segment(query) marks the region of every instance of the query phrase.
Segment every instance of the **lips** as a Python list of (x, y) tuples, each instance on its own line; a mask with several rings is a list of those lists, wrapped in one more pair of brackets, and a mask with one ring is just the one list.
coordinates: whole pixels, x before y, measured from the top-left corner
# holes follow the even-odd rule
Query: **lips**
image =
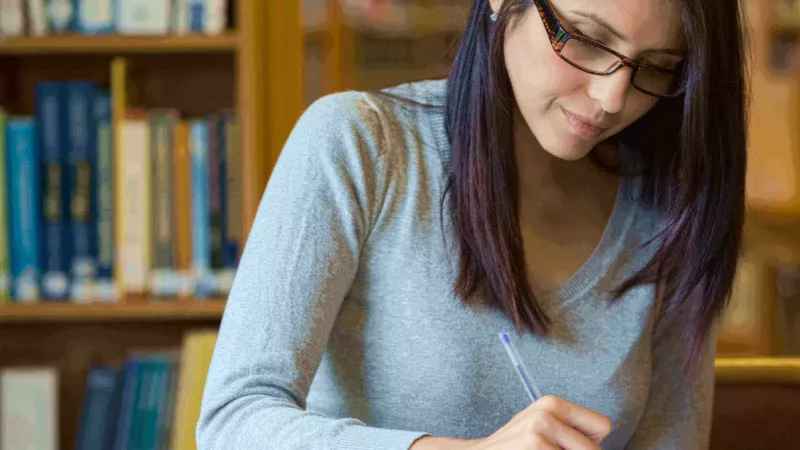
[(588, 122), (584, 119), (562, 108), (562, 110), (576, 133), (586, 138), (594, 138), (598, 136), (608, 128), (602, 127)]

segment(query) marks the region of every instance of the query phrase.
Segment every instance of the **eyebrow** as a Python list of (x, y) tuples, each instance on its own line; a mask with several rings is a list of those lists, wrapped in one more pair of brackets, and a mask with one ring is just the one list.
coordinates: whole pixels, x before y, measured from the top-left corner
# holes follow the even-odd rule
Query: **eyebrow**
[[(591, 12), (579, 11), (570, 11), (574, 14), (588, 19), (593, 21), (606, 30), (619, 40), (627, 42), (629, 40), (622, 35), (603, 19)], [(685, 52), (679, 49), (650, 49), (645, 51), (647, 53), (657, 53), (681, 57), (685, 56)]]

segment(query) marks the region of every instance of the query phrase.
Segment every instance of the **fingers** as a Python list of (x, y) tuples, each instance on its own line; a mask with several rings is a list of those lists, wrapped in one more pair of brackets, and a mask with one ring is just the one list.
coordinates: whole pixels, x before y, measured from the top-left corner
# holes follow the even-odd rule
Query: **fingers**
[(593, 442), (598, 444), (606, 437), (610, 434), (612, 426), (610, 419), (606, 416), (595, 411), (588, 409), (554, 396), (544, 396), (535, 403), (536, 409), (550, 412), (559, 420), (571, 428), (575, 428)]
[(539, 410), (534, 413), (533, 422), (533, 433), (536, 441), (540, 436), (543, 442), (537, 442), (533, 448), (551, 448), (547, 445), (551, 445), (556, 449), (579, 450), (600, 450), (600, 446), (581, 432), (565, 423), (557, 416), (553, 412), (546, 410)]

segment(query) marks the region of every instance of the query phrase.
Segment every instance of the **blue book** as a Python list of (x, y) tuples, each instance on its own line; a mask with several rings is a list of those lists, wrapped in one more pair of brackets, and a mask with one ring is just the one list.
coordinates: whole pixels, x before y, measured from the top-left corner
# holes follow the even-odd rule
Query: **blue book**
[(64, 92), (62, 82), (47, 81), (37, 85), (35, 101), (37, 132), (37, 143), (40, 153), (40, 175), (42, 183), (41, 214), (42, 232), (41, 259), (42, 267), (41, 290), (42, 298), (46, 300), (65, 300), (69, 293), (69, 255), (67, 245), (70, 239), (68, 224), (68, 199), (66, 195), (65, 178), (66, 137), (64, 131), (65, 111), (62, 106)]
[(130, 440), (130, 436), (133, 425), (136, 403), (140, 391), (143, 371), (143, 364), (137, 357), (127, 359), (124, 365), (121, 389), (118, 393), (119, 396), (115, 405), (117, 414), (116, 420), (113, 432), (107, 442), (113, 442), (113, 445), (107, 445), (106, 448), (117, 450), (127, 450), (131, 447)]
[(210, 242), (211, 230), (210, 196), (209, 187), (209, 165), (210, 130), (208, 124), (205, 120), (196, 120), (191, 123), (190, 138), (192, 169), (192, 212), (193, 228), (192, 232), (193, 246), (193, 267), (196, 279), (195, 295), (199, 298), (204, 298), (213, 295), (216, 291), (213, 274), (211, 270), (211, 246)]
[(65, 106), (67, 133), (67, 170), (66, 183), (68, 194), (71, 230), (70, 255), (71, 297), (78, 301), (90, 300), (93, 296), (97, 262), (97, 224), (96, 209), (93, 204), (92, 194), (96, 191), (95, 169), (97, 157), (97, 141), (94, 115), (95, 85), (89, 82), (79, 81), (65, 82)]
[(94, 101), (94, 117), (96, 132), (97, 151), (95, 179), (96, 183), (92, 195), (92, 204), (96, 207), (94, 212), (97, 222), (97, 286), (97, 297), (101, 300), (111, 300), (117, 297), (114, 278), (114, 260), (115, 256), (114, 245), (114, 185), (113, 130), (111, 112), (111, 98), (109, 93), (105, 91), (97, 91)]
[(105, 450), (105, 438), (108, 428), (112, 425), (110, 421), (113, 415), (111, 409), (113, 403), (119, 377), (117, 369), (103, 366), (95, 366), (90, 369), (87, 379), (87, 384), (84, 396), (84, 401), (81, 409), (78, 432), (76, 437), (75, 450)]
[(39, 286), (41, 270), (40, 255), (41, 230), (38, 203), (40, 197), (39, 174), (39, 157), (36, 145), (36, 131), (35, 118), (9, 118), (6, 127), (6, 146), (9, 204), (9, 235), (11, 247), (12, 298), (19, 302), (34, 302), (40, 300), (40, 290)]
[(188, 0), (188, 6), (187, 4), (188, 12), (187, 11), (188, 19), (188, 25), (189, 31), (194, 32), (201, 33), (205, 31), (207, 16), (206, 0)]

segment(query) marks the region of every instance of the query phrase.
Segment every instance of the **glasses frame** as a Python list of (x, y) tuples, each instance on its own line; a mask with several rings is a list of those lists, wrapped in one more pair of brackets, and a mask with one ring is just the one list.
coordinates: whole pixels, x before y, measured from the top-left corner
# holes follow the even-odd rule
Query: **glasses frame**
[[(547, 0), (532, 0), (536, 6), (554, 51), (564, 61), (583, 72), (603, 76), (611, 75), (622, 67), (630, 67), (632, 70), (630, 82), (639, 91), (649, 95), (661, 98), (673, 98), (683, 94), (686, 86), (681, 86), (677, 92), (670, 94), (658, 94), (639, 87), (634, 82), (635, 77), (641, 67), (655, 70), (664, 73), (675, 75), (679, 74), (680, 70), (672, 70), (635, 60), (620, 53), (599, 42), (582, 35), (569, 32), (564, 28)], [(617, 57), (620, 61), (605, 72), (594, 71), (581, 67), (567, 59), (561, 53), (566, 43), (572, 39), (578, 40), (606, 51)]]

